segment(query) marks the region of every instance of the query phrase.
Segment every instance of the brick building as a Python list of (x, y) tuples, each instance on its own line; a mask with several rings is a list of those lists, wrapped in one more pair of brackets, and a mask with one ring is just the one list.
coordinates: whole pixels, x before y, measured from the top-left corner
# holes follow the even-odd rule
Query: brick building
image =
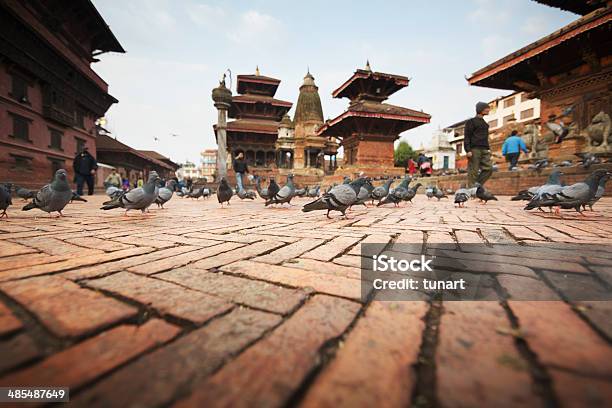
[(90, 68), (100, 54), (107, 52), (125, 52), (90, 0), (75, 0), (68, 2), (58, 0), (36, 1), (7, 0), (0, 2), (0, 181), (9, 181), (29, 187), (37, 187), (49, 181), (57, 168), (67, 168), (71, 179), (73, 157), (86, 145), (93, 156), (96, 152), (96, 120), (103, 116), (116, 99), (108, 94), (108, 85)]

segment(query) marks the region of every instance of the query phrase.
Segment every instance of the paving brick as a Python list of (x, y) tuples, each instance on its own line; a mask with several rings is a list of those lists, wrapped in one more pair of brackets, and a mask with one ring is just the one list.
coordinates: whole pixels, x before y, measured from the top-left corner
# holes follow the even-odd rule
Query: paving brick
[(194, 251), (199, 249), (199, 247), (191, 246), (180, 246), (160, 250), (153, 252), (145, 251), (141, 254), (120, 260), (73, 270), (62, 274), (62, 276), (73, 280), (78, 280), (97, 277), (103, 275), (124, 270), (134, 266), (146, 264), (155, 261)]
[(10, 270), (11, 269), (56, 262), (67, 258), (64, 256), (53, 256), (43, 253), (32, 253), (28, 254), (18, 255), (13, 256), (0, 258), (0, 271)]
[(107, 240), (111, 240), (115, 242), (131, 244), (138, 246), (143, 246), (160, 249), (173, 247), (177, 245), (176, 243), (169, 241), (162, 241), (154, 238), (150, 238), (129, 236), (123, 237), (117, 237), (107, 238)]
[[(570, 370), (588, 376), (612, 376), (612, 348), (584, 321), (573, 312), (567, 304), (561, 302), (549, 301), (532, 302), (522, 301), (510, 301), (509, 306), (518, 319), (520, 327), (530, 348), (536, 353), (540, 362), (547, 366)], [(559, 330), (559, 323), (562, 322), (563, 329)]]
[(188, 334), (165, 347), (145, 356), (114, 373), (75, 398), (71, 398), (71, 405), (91, 408), (101, 406), (133, 407), (164, 406), (174, 399), (179, 394), (192, 389), (192, 385), (200, 381), (217, 369), (227, 360), (280, 322), (280, 317), (268, 313), (244, 309), (236, 309), (227, 315), (214, 320), (209, 324)]
[(352, 267), (361, 267), (362, 258), (361, 256), (347, 255), (343, 255), (343, 256), (333, 259), (333, 263), (335, 264), (347, 266)]
[(298, 268), (318, 273), (355, 279), (361, 279), (361, 267), (355, 267), (339, 265), (334, 263), (321, 261), (310, 259), (297, 258), (285, 262), (282, 266), (293, 268)]
[(232, 304), (218, 297), (197, 291), (187, 289), (172, 283), (127, 272), (121, 272), (104, 278), (87, 281), (86, 286), (115, 293), (155, 309), (163, 315), (168, 315), (200, 324), (204, 323), (213, 317), (227, 311), (232, 308)]
[(80, 238), (76, 238), (66, 239), (64, 241), (71, 244), (87, 248), (96, 250), (100, 250), (108, 252), (131, 248), (134, 246), (126, 243), (122, 243), (109, 240), (106, 240), (94, 237), (84, 237)]
[[(0, 257), (5, 257), (23, 254), (38, 252), (37, 250), (23, 245), (4, 240), (0, 240)], [(12, 234), (11, 234), (11, 239), (16, 237)]]
[(153, 319), (140, 326), (122, 325), (73, 346), (50, 357), (35, 365), (0, 378), (0, 386), (39, 386), (43, 384), (48, 387), (53, 386), (70, 387), (72, 393), (79, 387), (108, 372), (151, 348), (168, 341), (179, 333), (179, 328), (158, 319)]
[(345, 254), (349, 255), (353, 255), (362, 256), (362, 244), (377, 244), (376, 247), (378, 251), (379, 246), (381, 251), (391, 240), (391, 236), (387, 234), (371, 234), (362, 240), (349, 251)]
[(299, 310), (268, 336), (244, 352), (238, 357), (226, 365), (213, 376), (194, 387), (196, 391), (187, 399), (176, 404), (177, 407), (200, 406), (280, 406), (284, 404), (308, 374), (319, 362), (319, 349), (328, 341), (341, 335), (352, 321), (359, 309), (359, 305), (350, 301), (319, 295), (312, 298)]
[(0, 337), (13, 332), (23, 327), (23, 325), (19, 319), (15, 316), (7, 306), (0, 302)]
[(45, 276), (0, 284), (0, 290), (12, 298), (35, 315), (37, 319), (53, 333), (60, 337), (66, 337), (81, 336), (133, 316), (138, 312), (135, 308), (91, 290), (85, 289), (70, 281), (56, 276)]
[(317, 292), (359, 300), (361, 296), (361, 284), (359, 280), (348, 278), (322, 274), (297, 268), (291, 268), (286, 266), (270, 265), (263, 264), (251, 261), (240, 261), (235, 263), (223, 266), (220, 270), (231, 273), (243, 275), (257, 279), (298, 288), (311, 289)]
[(82, 256), (74, 257), (67, 260), (48, 264), (18, 268), (8, 271), (3, 272), (0, 276), (0, 282), (46, 274), (56, 273), (83, 266), (98, 264), (115, 260), (143, 254), (152, 251), (152, 248), (138, 247), (113, 252), (90, 255), (83, 254)]
[(237, 261), (250, 258), (275, 249), (285, 245), (283, 242), (266, 240), (267, 241), (260, 241), (244, 247), (239, 247), (235, 249), (205, 258), (192, 264), (193, 268), (207, 269), (216, 268)]
[(212, 273), (190, 267), (183, 267), (157, 275), (156, 278), (176, 283), (189, 288), (211, 294), (230, 301), (236, 303), (281, 314), (286, 314), (290, 312), (302, 302), (308, 294), (307, 290), (290, 289), (268, 283), (250, 279), (240, 278), (221, 273)]
[(102, 253), (103, 251), (92, 248), (86, 252), (83, 247), (75, 245), (69, 243), (53, 237), (33, 237), (31, 238), (25, 238), (20, 240), (21, 243), (51, 255), (59, 255), (63, 256), (80, 255), (87, 253), (89, 255)]
[(496, 302), (465, 301), (461, 302), (445, 302), (439, 328), (439, 340), (436, 352), (436, 373), (438, 392), (438, 399), (441, 406), (486, 406), (507, 407), (540, 405), (541, 401), (533, 391), (527, 362), (522, 358), (514, 344), (514, 338), (511, 334), (512, 328), (503, 308)]
[(612, 406), (612, 387), (609, 380), (597, 378), (590, 376), (581, 376), (574, 373), (561, 370), (551, 369), (549, 372), (552, 379), (552, 386), (556, 394), (564, 407), (572, 408), (595, 407), (600, 407), (602, 408)]
[(423, 319), (427, 309), (427, 302), (386, 302), (373, 301), (355, 327), (348, 335), (334, 358), (317, 377), (305, 396), (301, 405), (305, 407), (370, 406), (382, 405), (392, 407), (409, 406), (416, 378), (413, 366), (417, 361), (424, 326)]
[(253, 259), (258, 262), (263, 262), (271, 264), (279, 264), (285, 261), (299, 256), (323, 243), (323, 240), (317, 239), (306, 238), (297, 242), (283, 247), (268, 254)]
[(228, 242), (219, 244), (206, 248), (204, 248), (169, 257), (162, 258), (158, 260), (130, 267), (126, 270), (139, 274), (148, 275), (186, 265), (193, 262), (222, 253), (242, 246), (243, 244)]
[(17, 367), (22, 364), (26, 363), (42, 355), (42, 353), (30, 336), (23, 334), (18, 335), (6, 340), (0, 340), (0, 373), (6, 372), (6, 371)]
[(514, 237), (519, 240), (525, 239), (538, 240), (544, 240), (544, 237), (536, 233), (530, 229), (526, 227), (522, 226), (506, 226), (505, 229)]
[(348, 248), (356, 244), (361, 238), (338, 236), (325, 244), (318, 247), (301, 255), (302, 258), (307, 258), (322, 261), (329, 261), (347, 251)]

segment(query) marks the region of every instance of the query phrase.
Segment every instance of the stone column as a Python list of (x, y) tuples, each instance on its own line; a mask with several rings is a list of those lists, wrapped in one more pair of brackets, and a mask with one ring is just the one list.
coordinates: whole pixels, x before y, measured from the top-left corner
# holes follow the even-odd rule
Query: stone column
[(218, 149), (217, 152), (217, 183), (222, 178), (227, 176), (227, 115), (232, 99), (231, 91), (225, 86), (225, 75), (218, 86), (212, 90), (212, 97), (214, 104), (218, 111), (218, 119), (216, 133)]

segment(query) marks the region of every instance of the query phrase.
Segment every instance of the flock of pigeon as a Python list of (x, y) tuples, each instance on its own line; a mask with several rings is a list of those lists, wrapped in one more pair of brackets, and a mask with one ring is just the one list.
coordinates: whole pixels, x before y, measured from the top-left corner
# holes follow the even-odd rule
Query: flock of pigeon
[[(368, 207), (368, 202), (379, 207), (390, 203), (397, 207), (403, 202), (412, 202), (422, 184), (410, 185), (412, 178), (406, 175), (397, 187), (391, 188), (395, 179), (388, 179), (382, 185), (375, 187), (369, 177), (359, 177), (353, 180), (346, 176), (342, 184), (330, 186), (322, 195), (318, 186), (299, 189), (294, 185), (293, 174), (288, 174), (286, 182), (281, 188), (272, 177), (267, 187), (262, 187), (260, 178), (255, 175), (256, 191), (247, 190), (239, 188), (232, 189), (224, 177), (219, 184), (216, 194), (222, 208), (226, 202), (229, 206), (231, 198), (235, 195), (242, 199), (254, 200), (258, 194), (265, 202), (265, 206), (289, 204), (294, 197), (308, 197), (316, 199), (304, 205), (301, 211), (308, 212), (326, 209), (328, 219), (331, 211), (337, 211), (346, 217), (346, 211), (357, 205)], [(604, 169), (595, 170), (584, 181), (565, 186), (561, 181), (562, 172), (555, 168), (544, 185), (534, 187), (521, 191), (510, 200), (516, 201), (521, 200), (529, 201), (524, 210), (548, 208), (559, 215), (561, 209), (574, 209), (581, 214), (588, 206), (592, 210), (595, 203), (604, 195), (606, 183), (612, 175), (611, 171)], [(174, 195), (191, 198), (210, 197), (213, 193), (206, 188), (188, 190), (184, 189), (178, 191), (177, 181), (171, 179), (164, 184), (156, 172), (151, 171), (144, 186), (126, 191), (115, 187), (109, 187), (106, 192), (110, 199), (102, 204), (101, 210), (121, 208), (127, 212), (131, 210), (140, 210), (145, 214), (153, 203), (162, 208)], [(87, 201), (73, 192), (69, 184), (66, 170), (61, 169), (56, 172), (52, 181), (36, 192), (8, 184), (0, 185), (0, 217), (8, 217), (6, 210), (12, 203), (12, 193), (13, 187), (17, 196), (31, 201), (23, 207), (24, 212), (36, 208), (48, 213), (57, 212), (62, 216), (62, 211), (67, 204), (74, 200)], [(463, 208), (468, 200), (478, 198), (482, 204), (498, 199), (481, 185), (477, 184), (472, 188), (461, 188), (454, 192), (454, 204)], [(430, 199), (448, 199), (447, 193), (453, 193), (449, 190), (445, 191), (435, 186), (427, 186), (424, 193)]]

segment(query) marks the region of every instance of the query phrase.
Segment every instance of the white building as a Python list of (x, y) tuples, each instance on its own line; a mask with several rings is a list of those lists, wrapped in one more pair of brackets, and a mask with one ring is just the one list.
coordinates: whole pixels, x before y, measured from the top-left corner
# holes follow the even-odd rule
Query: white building
[(191, 162), (187, 161), (176, 171), (176, 175), (179, 180), (186, 179), (184, 178), (198, 179), (202, 177), (201, 169)]
[(429, 147), (423, 150), (424, 155), (432, 159), (432, 166), (433, 170), (440, 170), (455, 169), (455, 157), (456, 155), (455, 148), (451, 145), (450, 140), (452, 133), (441, 130), (437, 130), (431, 140), (431, 143)]
[(518, 123), (529, 121), (540, 117), (540, 99), (529, 99), (527, 93), (523, 92), (516, 92), (507, 96), (501, 97), (489, 102), (490, 110), (489, 114), (483, 117), (489, 125), (489, 131), (495, 131), (508, 123), (512, 118)]

